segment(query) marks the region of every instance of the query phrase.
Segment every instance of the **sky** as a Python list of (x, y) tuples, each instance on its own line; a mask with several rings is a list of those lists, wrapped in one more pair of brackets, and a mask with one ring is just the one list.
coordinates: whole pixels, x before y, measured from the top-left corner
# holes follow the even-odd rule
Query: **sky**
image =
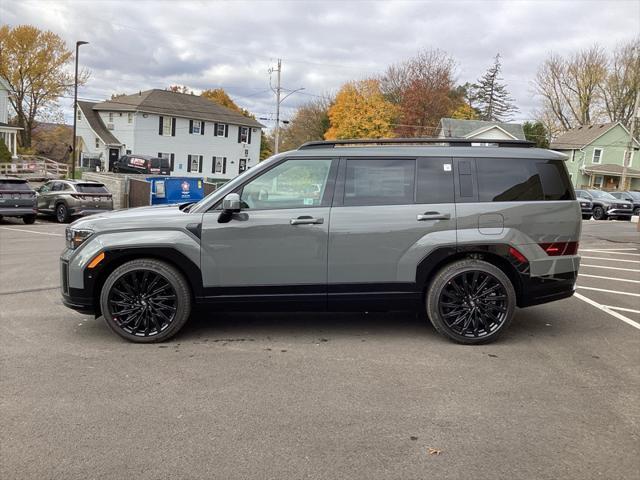
[[(612, 51), (616, 45), (640, 35), (640, 0), (576, 0), (492, 1), (488, 0), (412, 1), (260, 1), (98, 0), (68, 1), (0, 0), (0, 24), (30, 24), (58, 33), (72, 48), (77, 39), (91, 42), (81, 47), (80, 66), (90, 71), (90, 79), (79, 91), (79, 99), (98, 100), (108, 99), (114, 93), (130, 93), (177, 84), (186, 85), (197, 93), (206, 88), (223, 87), (238, 104), (262, 118), (275, 118), (275, 94), (271, 91), (269, 70), (282, 58), (282, 87), (290, 90), (305, 88), (283, 101), (281, 118), (290, 119), (298, 106), (319, 96), (337, 92), (344, 82), (382, 74), (389, 65), (403, 61), (423, 49), (441, 49), (456, 60), (457, 83), (475, 82), (491, 64), (496, 53), (501, 53), (504, 80), (520, 111), (513, 120), (532, 119), (540, 101), (533, 93), (532, 81), (541, 62), (552, 52), (565, 55), (598, 42), (607, 51)], [(71, 121), (72, 100), (64, 97), (61, 102), (67, 123)], [(262, 121), (266, 126), (273, 126), (273, 121)]]

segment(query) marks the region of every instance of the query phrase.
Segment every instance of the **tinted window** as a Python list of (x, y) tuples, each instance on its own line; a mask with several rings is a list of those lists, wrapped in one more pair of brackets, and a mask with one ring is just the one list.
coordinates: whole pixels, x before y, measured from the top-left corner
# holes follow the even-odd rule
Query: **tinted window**
[(51, 191), (61, 191), (63, 188), (63, 184), (59, 182), (54, 182), (53, 187), (52, 185)]
[(100, 184), (76, 184), (76, 190), (80, 193), (109, 193), (107, 189), (104, 185)]
[(416, 202), (425, 204), (429, 203), (450, 203), (454, 202), (453, 172), (451, 159), (425, 158), (418, 160), (417, 164), (418, 168), (416, 198)]
[(150, 162), (151, 162), (151, 168), (159, 168), (163, 167), (164, 168), (168, 168), (170, 163), (169, 161), (169, 157), (165, 158), (164, 157), (162, 158), (152, 158)]
[(560, 161), (517, 159), (477, 159), (477, 169), (479, 196), (479, 201), (529, 201), (552, 200), (569, 200), (573, 199), (572, 189), (568, 175), (564, 166)]
[(345, 180), (344, 205), (387, 205), (410, 204), (414, 203), (415, 160), (403, 160), (381, 159), (379, 160), (347, 160)]
[(317, 160), (288, 160), (278, 165), (246, 184), (243, 188), (241, 198), (243, 208), (254, 209), (277, 209), (314, 207), (321, 206), (328, 180), (332, 159), (319, 159)]
[(0, 190), (11, 191), (31, 191), (31, 188), (27, 182), (23, 181), (0, 180)]

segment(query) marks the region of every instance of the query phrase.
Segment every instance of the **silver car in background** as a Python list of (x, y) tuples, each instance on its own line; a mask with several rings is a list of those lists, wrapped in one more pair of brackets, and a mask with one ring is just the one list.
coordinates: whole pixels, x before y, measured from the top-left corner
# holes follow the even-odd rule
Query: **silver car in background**
[(38, 213), (48, 215), (54, 215), (57, 221), (61, 223), (67, 223), (73, 217), (80, 217), (113, 210), (113, 202), (112, 195), (103, 183), (77, 180), (53, 180), (46, 183), (37, 189), (37, 205)]

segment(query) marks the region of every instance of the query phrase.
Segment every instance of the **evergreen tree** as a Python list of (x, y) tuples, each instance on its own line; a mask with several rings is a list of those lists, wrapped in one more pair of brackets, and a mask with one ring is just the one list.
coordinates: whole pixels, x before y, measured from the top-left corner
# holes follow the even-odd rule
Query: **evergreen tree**
[(526, 139), (535, 143), (536, 147), (541, 148), (549, 148), (549, 136), (547, 131), (545, 127), (542, 122), (538, 121), (532, 122), (527, 121), (522, 125), (525, 136)]
[(494, 60), (494, 63), (478, 81), (477, 83), (472, 85), (473, 93), (473, 105), (479, 112), (479, 117), (482, 120), (495, 121), (506, 121), (510, 119), (512, 113), (519, 111), (514, 104), (514, 100), (510, 95), (500, 75), (501, 67), (500, 54), (497, 54)]

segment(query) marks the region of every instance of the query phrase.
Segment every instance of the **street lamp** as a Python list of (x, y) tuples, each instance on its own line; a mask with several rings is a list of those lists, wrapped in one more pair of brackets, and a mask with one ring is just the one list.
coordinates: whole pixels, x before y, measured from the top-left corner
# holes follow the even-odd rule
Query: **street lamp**
[(78, 66), (79, 46), (87, 44), (90, 42), (82, 41), (76, 41), (75, 62), (75, 71), (74, 94), (74, 105), (73, 136), (73, 143), (71, 159), (71, 178), (74, 179), (75, 177), (76, 151), (76, 139), (77, 117), (77, 102), (78, 80)]

